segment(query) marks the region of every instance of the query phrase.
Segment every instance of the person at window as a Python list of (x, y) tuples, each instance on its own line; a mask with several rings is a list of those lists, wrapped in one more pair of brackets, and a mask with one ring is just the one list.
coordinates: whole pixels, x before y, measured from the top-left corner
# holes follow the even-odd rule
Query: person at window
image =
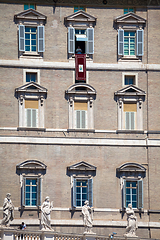
[(124, 235), (124, 236), (131, 237), (136, 237), (136, 233), (135, 232), (138, 227), (137, 224), (137, 218), (134, 213), (134, 210), (132, 208), (132, 204), (130, 204), (132, 203), (128, 204), (128, 208), (126, 208), (127, 219), (127, 223), (126, 232)]
[(11, 195), (12, 194), (8, 193), (7, 192), (6, 197), (4, 200), (3, 209), (3, 218), (1, 223), (2, 227), (4, 225), (5, 227), (9, 227), (10, 226), (9, 221), (12, 221), (14, 218), (14, 206), (11, 200)]
[(53, 206), (53, 202), (50, 203), (50, 200), (48, 196), (47, 196), (41, 207), (41, 223), (42, 229), (40, 230), (50, 230), (54, 231), (53, 230), (51, 227), (50, 214), (52, 210)]
[(24, 230), (26, 229), (26, 226), (24, 222), (23, 221), (20, 225), (19, 229)]
[(77, 49), (76, 48), (76, 53), (79, 54), (83, 53), (82, 52), (82, 50), (79, 45)]
[(85, 234), (94, 234), (91, 229), (92, 229), (93, 223), (93, 208), (91, 207), (89, 207), (89, 201), (87, 200), (83, 203), (85, 204), (82, 208), (83, 221), (85, 229), (84, 235)]

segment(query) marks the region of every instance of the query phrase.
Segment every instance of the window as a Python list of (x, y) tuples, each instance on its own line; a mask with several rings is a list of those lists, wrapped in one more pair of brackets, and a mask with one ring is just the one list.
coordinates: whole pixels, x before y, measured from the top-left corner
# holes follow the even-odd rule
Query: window
[(122, 75), (122, 86), (133, 85), (139, 86), (138, 85), (138, 73), (128, 72), (123, 72)]
[(80, 10), (86, 11), (85, 7), (83, 6), (74, 6), (74, 13)]
[(23, 69), (23, 81), (24, 85), (26, 83), (32, 82), (35, 82), (40, 84), (40, 70), (32, 69)]
[(146, 93), (137, 87), (132, 85), (130, 85), (116, 92), (115, 93), (118, 109), (118, 130), (143, 130), (143, 107), (142, 109), (143, 104), (142, 104), (145, 99), (145, 97)]
[(83, 83), (78, 83), (73, 85), (66, 91), (66, 95), (69, 105), (69, 129), (83, 130), (84, 129), (93, 129), (94, 127), (93, 108), (94, 107), (93, 103), (96, 97), (96, 92), (94, 88), (87, 84)]
[(24, 4), (24, 10), (27, 10), (31, 8), (32, 9), (36, 9), (36, 8), (35, 4)]
[(92, 193), (92, 185), (93, 179), (83, 180), (82, 178), (81, 180), (74, 178), (73, 195), (73, 206), (77, 207), (81, 207), (83, 206), (85, 201), (87, 200), (89, 201), (89, 205), (92, 206), (92, 198), (93, 200)]
[(21, 205), (23, 208), (24, 210), (25, 206), (27, 208), (31, 207), (31, 208), (40, 206), (41, 204), (41, 191), (42, 185), (41, 181), (43, 176), (46, 172), (46, 168), (47, 166), (43, 163), (37, 160), (28, 160), (21, 163), (16, 166), (16, 173), (20, 176), (21, 192)]
[(135, 10), (134, 8), (124, 8), (124, 14), (126, 14), (130, 12), (133, 12), (134, 14)]
[(117, 177), (119, 177), (122, 185), (122, 205), (123, 209), (129, 206), (127, 205), (130, 203), (131, 203), (133, 208), (143, 209), (143, 182), (146, 175), (146, 168), (143, 166), (137, 163), (126, 163), (122, 165), (116, 170), (117, 174)]
[(146, 20), (131, 12), (128, 13), (122, 16), (118, 17), (114, 20), (117, 26), (118, 32), (118, 59), (124, 59), (128, 58), (131, 59), (135, 59), (139, 60), (143, 56), (144, 42), (144, 32), (143, 27), (145, 26)]
[(68, 27), (68, 50), (69, 58), (73, 56), (72, 55), (76, 53), (76, 49), (78, 48), (78, 45), (81, 49), (83, 54), (87, 54), (91, 55), (94, 54), (94, 26), (96, 22), (96, 18), (95, 18), (92, 16), (83, 11), (79, 11), (78, 13), (75, 13), (65, 18), (65, 22), (67, 27)]
[(47, 89), (32, 81), (16, 89), (16, 97), (18, 98), (19, 104), (19, 128), (30, 128), (28, 129), (40, 128), (44, 129), (44, 100), (46, 99), (47, 93)]
[(83, 206), (85, 201), (88, 200), (90, 206), (93, 206), (93, 178), (96, 174), (96, 167), (83, 161), (78, 163), (77, 163), (68, 167), (67, 168), (68, 176), (72, 177), (71, 178), (71, 186), (72, 206), (74, 207), (81, 207)]
[(20, 24), (19, 25), (19, 33), (18, 31), (19, 39), (19, 56), (22, 57), (29, 55), (40, 56), (40, 57), (44, 56), (42, 54), (45, 50), (45, 28), (44, 26), (46, 22), (46, 16), (43, 15), (35, 10), (31, 8), (28, 9), (23, 12), (16, 15), (15, 16), (16, 23)]
[(135, 76), (125, 76), (125, 85), (131, 85), (135, 84)]

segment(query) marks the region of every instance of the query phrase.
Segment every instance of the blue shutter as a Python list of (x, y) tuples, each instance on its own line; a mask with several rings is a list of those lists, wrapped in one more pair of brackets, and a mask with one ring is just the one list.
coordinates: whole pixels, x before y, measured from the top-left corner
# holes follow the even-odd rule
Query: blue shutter
[(93, 186), (93, 179), (88, 179), (88, 196), (89, 206), (93, 206), (93, 188), (92, 190)]
[(123, 187), (122, 194), (122, 198), (123, 208), (126, 208), (126, 181), (124, 178), (123, 183)]
[(23, 177), (23, 184), (21, 190), (21, 196), (22, 206), (25, 206), (25, 197), (26, 183), (26, 179), (27, 178)]
[(94, 54), (94, 28), (87, 28), (87, 39), (88, 37), (87, 45), (87, 49), (86, 53), (89, 54)]
[(23, 25), (19, 25), (19, 51), (25, 51), (25, 26)]
[(44, 52), (45, 50), (45, 37), (44, 30), (44, 26), (38, 26), (37, 30), (38, 42), (38, 52)]
[(118, 55), (124, 55), (124, 30), (123, 29), (119, 29), (118, 32)]
[(68, 30), (68, 53), (73, 53), (71, 54), (75, 53), (75, 29), (73, 27), (69, 27)]
[(73, 178), (73, 185), (72, 198), (72, 203), (75, 208), (76, 206), (76, 178)]
[(41, 178), (37, 178), (37, 206), (41, 206)]
[(144, 34), (143, 29), (141, 30), (137, 30), (137, 56), (143, 56), (143, 36)]
[(137, 183), (138, 187), (138, 209), (144, 208), (143, 207), (143, 180), (139, 180)]

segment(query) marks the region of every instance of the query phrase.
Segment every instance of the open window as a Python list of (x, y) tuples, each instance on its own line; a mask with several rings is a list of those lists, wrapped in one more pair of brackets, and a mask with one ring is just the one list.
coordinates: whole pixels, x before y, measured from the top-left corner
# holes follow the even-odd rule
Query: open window
[(144, 91), (133, 85), (130, 85), (116, 92), (115, 93), (118, 109), (118, 130), (130, 130), (128, 131), (137, 130), (143, 130), (143, 101), (144, 103), (146, 93)]
[(46, 170), (47, 166), (43, 163), (39, 161), (35, 160), (27, 160), (21, 163), (16, 166), (16, 171), (19, 176), (20, 176), (21, 192), (21, 204), (22, 208), (28, 208), (39, 207), (41, 204), (41, 195), (42, 183), (41, 181), (43, 176), (46, 172)]
[(42, 57), (45, 50), (45, 25), (47, 17), (44, 15), (35, 10), (30, 8), (30, 9), (24, 11), (20, 13), (15, 15), (15, 20), (18, 25), (19, 46), (19, 56), (22, 57), (32, 56), (37, 57)]
[(68, 54), (69, 58), (73, 56), (75, 54), (78, 47), (81, 49), (81, 53), (84, 54), (88, 54), (91, 58), (94, 53), (94, 27), (96, 23), (96, 18), (81, 10), (79, 10), (79, 11), (65, 18), (65, 23), (68, 28)]
[(144, 28), (146, 21), (146, 20), (140, 17), (134, 13), (130, 12), (128, 13), (116, 18), (114, 21), (117, 26), (118, 34), (118, 59), (141, 59), (143, 55), (144, 51)]
[(96, 172), (96, 167), (87, 163), (83, 161), (76, 164), (72, 165), (67, 168), (67, 172), (68, 174), (71, 178), (71, 183), (72, 207), (78, 208), (83, 206), (85, 201), (88, 200), (90, 206), (93, 206), (93, 177), (95, 176)]
[(146, 168), (143, 166), (137, 163), (125, 163), (118, 168), (116, 169), (117, 173), (117, 177), (119, 177), (121, 182), (122, 198), (122, 208), (124, 209), (131, 203), (133, 208), (136, 209), (142, 209), (143, 207), (143, 181), (146, 175)]
[(93, 103), (96, 97), (96, 90), (91, 86), (87, 84), (83, 83), (78, 83), (73, 85), (67, 90), (66, 91), (66, 99), (68, 100), (69, 106), (69, 129), (82, 130), (94, 129), (94, 118), (93, 113), (94, 103)]
[(18, 98), (19, 106), (19, 129), (23, 128), (27, 128), (31, 130), (33, 130), (39, 128), (44, 129), (44, 102), (47, 96), (47, 89), (34, 82), (30, 82), (26, 84), (18, 88), (17, 87), (15, 91), (16, 93), (16, 97)]

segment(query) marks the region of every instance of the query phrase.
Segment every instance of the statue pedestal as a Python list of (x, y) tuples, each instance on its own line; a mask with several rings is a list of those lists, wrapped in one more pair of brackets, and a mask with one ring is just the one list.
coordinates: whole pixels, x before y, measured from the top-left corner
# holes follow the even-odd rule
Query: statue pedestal
[(96, 234), (94, 233), (92, 234), (84, 234), (83, 236), (83, 240), (95, 240), (96, 238)]

